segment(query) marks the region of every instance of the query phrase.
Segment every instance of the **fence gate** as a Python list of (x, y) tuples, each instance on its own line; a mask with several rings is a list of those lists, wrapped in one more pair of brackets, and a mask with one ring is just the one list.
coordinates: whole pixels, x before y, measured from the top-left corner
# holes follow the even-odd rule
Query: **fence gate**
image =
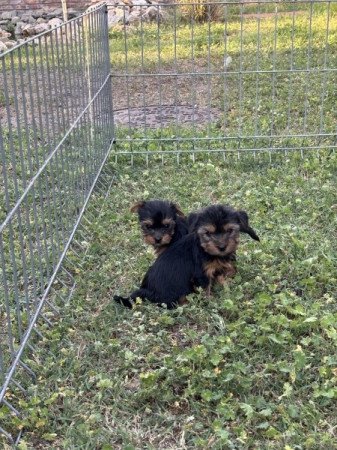
[(50, 325), (51, 313), (57, 313), (72, 292), (74, 281), (71, 273), (62, 266), (65, 257), (110, 150), (113, 139), (113, 124), (107, 18), (107, 7), (102, 5), (90, 10), (81, 16), (40, 35), (1, 55), (0, 60), (0, 156), (1, 166), (0, 189), (0, 431), (13, 443), (20, 438), (12, 434), (6, 423), (6, 415), (21, 415), (17, 400), (26, 393), (26, 386), (36, 375), (27, 358), (43, 335), (40, 324)]

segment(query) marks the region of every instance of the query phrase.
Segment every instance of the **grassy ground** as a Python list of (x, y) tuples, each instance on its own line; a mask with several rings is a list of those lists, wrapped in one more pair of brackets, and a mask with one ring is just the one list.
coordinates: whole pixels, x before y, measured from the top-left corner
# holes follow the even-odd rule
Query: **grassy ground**
[[(249, 449), (334, 449), (337, 444), (334, 405), (337, 394), (336, 325), (336, 240), (332, 238), (336, 228), (336, 155), (300, 159), (297, 155), (286, 157), (262, 158), (223, 162), (206, 158), (179, 168), (173, 164), (129, 167), (125, 164), (115, 167), (115, 181), (100, 218), (96, 218), (90, 226), (93, 238), (86, 257), (81, 266), (75, 259), (78, 287), (71, 304), (67, 306), (57, 326), (50, 330), (41, 350), (39, 389), (27, 406), (25, 445), (29, 448), (100, 449)], [(186, 212), (213, 202), (224, 202), (247, 210), (253, 226), (261, 237), (261, 244), (243, 237), (238, 254), (238, 275), (224, 288), (218, 287), (209, 301), (202, 293), (190, 297), (189, 304), (174, 311), (166, 311), (143, 303), (132, 311), (126, 310), (110, 301), (114, 292), (125, 294), (138, 284), (153, 258), (151, 251), (143, 245), (135, 216), (128, 209), (137, 198), (159, 198), (176, 200)], [(93, 205), (99, 205), (103, 199), (95, 198)]]
[(260, 69), (288, 68), (292, 51), (293, 64), (296, 69), (305, 68), (309, 57), (309, 67), (323, 66), (326, 50), (328, 54), (327, 67), (334, 67), (335, 57), (332, 47), (335, 41), (337, 30), (336, 20), (337, 7), (334, 3), (328, 7), (326, 4), (309, 6), (292, 4), (289, 12), (282, 12), (282, 5), (269, 5), (269, 14), (263, 13), (266, 6), (236, 7), (232, 12), (230, 8), (223, 7), (219, 22), (206, 22), (198, 24), (190, 18), (184, 21), (179, 15), (179, 8), (173, 11), (169, 8), (163, 10), (171, 12), (171, 20), (162, 24), (143, 24), (136, 27), (110, 29), (110, 50), (112, 66), (116, 70), (126, 69), (126, 62), (129, 69), (137, 70), (144, 69), (152, 73), (155, 68), (178, 62), (176, 68), (179, 73), (183, 72), (182, 60), (190, 62), (194, 59), (203, 59), (205, 68), (209, 63), (213, 67), (223, 67), (222, 58), (225, 52), (233, 58), (233, 66), (229, 70), (252, 70), (257, 63)]

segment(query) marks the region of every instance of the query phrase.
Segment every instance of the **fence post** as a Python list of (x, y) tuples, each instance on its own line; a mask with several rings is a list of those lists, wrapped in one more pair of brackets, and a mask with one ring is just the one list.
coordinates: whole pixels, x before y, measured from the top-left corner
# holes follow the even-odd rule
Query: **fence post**
[(67, 5), (66, 0), (61, 0), (63, 13), (63, 19), (65, 23), (68, 19)]
[(92, 138), (94, 133), (93, 132), (93, 108), (92, 99), (93, 95), (92, 88), (92, 72), (91, 61), (90, 54), (91, 56), (89, 45), (90, 47), (90, 7), (89, 10), (89, 14), (86, 14), (83, 19), (84, 43), (85, 72), (85, 77), (87, 82), (88, 94), (88, 103), (90, 103), (88, 110), (89, 119), (90, 123), (90, 137)]
[(106, 57), (107, 71), (110, 75), (109, 87), (109, 91), (108, 95), (109, 99), (109, 117), (112, 135), (111, 139), (111, 143), (115, 143), (115, 134), (114, 117), (114, 113), (112, 93), (112, 68), (110, 58), (109, 35), (108, 11), (108, 6), (109, 5), (105, 4), (105, 12), (104, 29), (105, 31), (104, 36)]

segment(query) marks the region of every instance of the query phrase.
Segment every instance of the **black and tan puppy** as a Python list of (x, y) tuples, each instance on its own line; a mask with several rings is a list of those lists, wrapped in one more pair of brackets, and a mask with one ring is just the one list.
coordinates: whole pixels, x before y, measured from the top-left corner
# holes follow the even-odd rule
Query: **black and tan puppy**
[(175, 203), (163, 200), (138, 201), (131, 209), (132, 212), (137, 212), (143, 236), (145, 242), (153, 247), (157, 257), (171, 245), (178, 240), (188, 232), (187, 223), (186, 219), (183, 213)]
[[(189, 233), (198, 232), (200, 239), (200, 244), (211, 258), (205, 258), (204, 271), (209, 281), (207, 290), (207, 294), (210, 295), (212, 285), (216, 282), (223, 284), (227, 278), (233, 277), (236, 273), (236, 269), (235, 265), (236, 259), (236, 250), (239, 243), (239, 231), (248, 233), (254, 240), (260, 240), (248, 223), (248, 214), (244, 211), (236, 211), (228, 206), (218, 205), (214, 205), (195, 212), (190, 213), (187, 218)], [(227, 213), (229, 222), (221, 226), (221, 222)], [(225, 248), (225, 256), (220, 252)], [(205, 212), (208, 218), (205, 221)], [(224, 233), (221, 233), (221, 227)]]
[(132, 307), (133, 301), (138, 297), (159, 304), (166, 304), (168, 308), (173, 308), (179, 304), (184, 303), (186, 296), (194, 291), (196, 287), (209, 288), (214, 280), (224, 282), (226, 278), (233, 276), (236, 272), (234, 256), (239, 243), (239, 232), (248, 233), (254, 240), (259, 240), (257, 234), (249, 225), (247, 212), (237, 211), (227, 206), (221, 205), (213, 205), (193, 214), (193, 232), (183, 237), (164, 252), (149, 269), (142, 282), (141, 287), (132, 293), (129, 298), (114, 296), (115, 301), (128, 307)]

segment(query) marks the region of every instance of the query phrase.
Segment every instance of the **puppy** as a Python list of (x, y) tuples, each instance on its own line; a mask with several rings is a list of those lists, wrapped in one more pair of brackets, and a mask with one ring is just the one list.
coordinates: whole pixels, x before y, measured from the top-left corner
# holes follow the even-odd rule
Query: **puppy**
[(157, 257), (162, 253), (172, 244), (188, 233), (187, 222), (183, 213), (175, 203), (164, 200), (152, 200), (150, 201), (141, 201), (136, 203), (131, 209), (132, 212), (137, 212), (143, 236), (145, 242), (153, 247)]
[(142, 282), (141, 287), (132, 293), (129, 298), (114, 296), (114, 300), (127, 307), (131, 308), (134, 300), (138, 297), (159, 304), (166, 304), (169, 310), (186, 301), (186, 296), (195, 291), (195, 287), (209, 288), (214, 280), (222, 282), (227, 278), (235, 274), (235, 253), (239, 243), (239, 232), (248, 233), (252, 238), (259, 241), (257, 234), (249, 225), (248, 216), (245, 211), (237, 211), (228, 206), (220, 205), (213, 205), (193, 214), (193, 232), (183, 237), (164, 252), (159, 257), (147, 272)]
[[(226, 258), (213, 258), (209, 261), (205, 262), (204, 267), (205, 272), (209, 280), (209, 284), (207, 290), (207, 295), (210, 295), (212, 285), (215, 281), (223, 285), (226, 279), (234, 276), (236, 272), (235, 261), (236, 263), (236, 251), (239, 241), (239, 232), (231, 234), (232, 241), (228, 249)], [(214, 205), (214, 207), (207, 208), (209, 216), (208, 218), (209, 222), (204, 224), (204, 228), (199, 229), (199, 233), (201, 244), (208, 254), (216, 256), (219, 250), (219, 242), (216, 241), (212, 232), (214, 228), (214, 223), (219, 223), (219, 218), (215, 217), (216, 213), (221, 213), (221, 210), (218, 205)], [(198, 211), (190, 213), (187, 218), (188, 229), (189, 233), (197, 232), (203, 215), (206, 211), (206, 207)], [(237, 211), (237, 214), (242, 223), (246, 221), (248, 227), (248, 215), (243, 211)], [(228, 232), (239, 229), (237, 224), (228, 224), (226, 227)], [(223, 236), (229, 238), (229, 232)], [(227, 207), (228, 213), (230, 208)], [(215, 246), (213, 249), (211, 245)]]

